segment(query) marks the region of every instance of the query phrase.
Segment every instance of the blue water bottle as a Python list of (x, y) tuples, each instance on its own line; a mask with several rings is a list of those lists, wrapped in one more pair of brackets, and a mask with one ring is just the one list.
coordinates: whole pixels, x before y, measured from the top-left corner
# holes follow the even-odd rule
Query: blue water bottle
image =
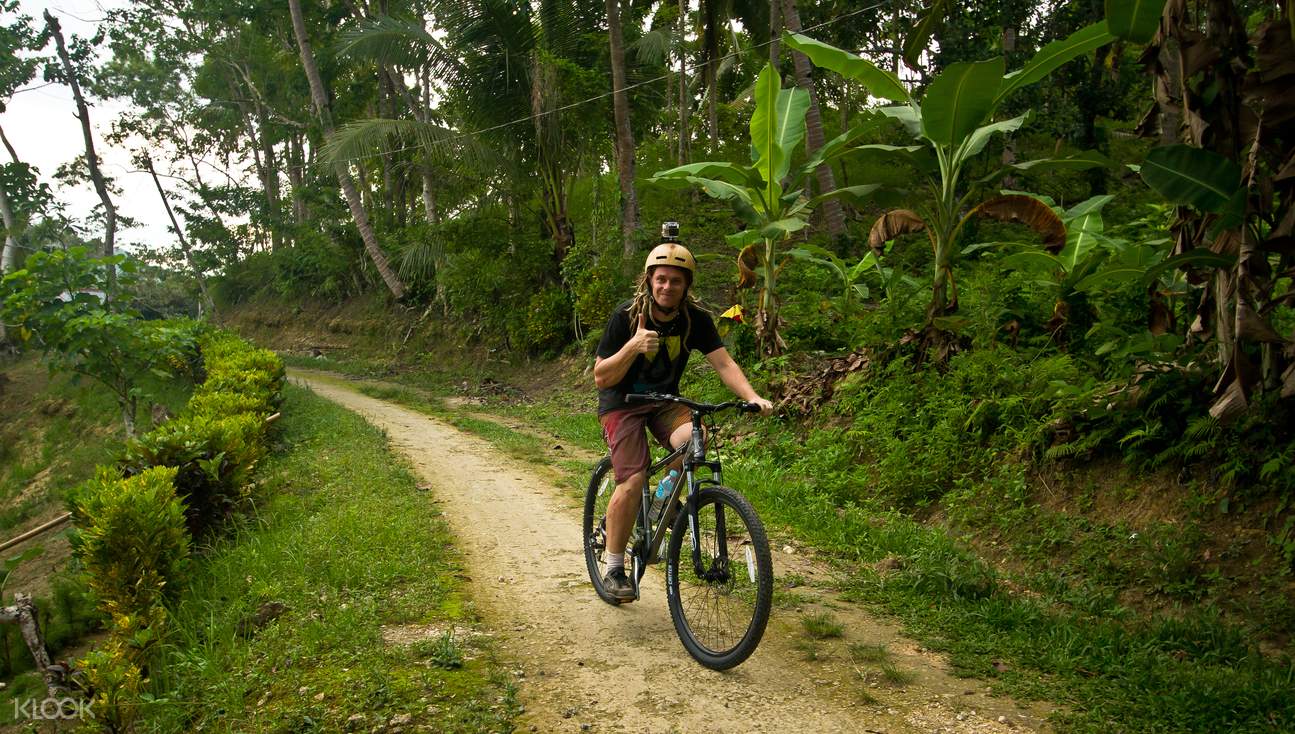
[(675, 482), (679, 475), (677, 470), (671, 469), (667, 476), (660, 481), (656, 489), (650, 511), (650, 517), (657, 521), (662, 515), (662, 508), (673, 490)]

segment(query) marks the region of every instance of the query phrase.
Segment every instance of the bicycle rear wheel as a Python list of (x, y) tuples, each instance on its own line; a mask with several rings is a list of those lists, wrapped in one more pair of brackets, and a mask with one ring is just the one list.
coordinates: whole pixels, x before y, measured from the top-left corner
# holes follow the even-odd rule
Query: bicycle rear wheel
[[(687, 651), (705, 667), (721, 671), (736, 666), (752, 654), (762, 638), (769, 616), (773, 586), (772, 562), (766, 534), (759, 518), (748, 500), (728, 487), (708, 487), (698, 494), (697, 529), (691, 529), (688, 512), (681, 512), (672, 531), (667, 559), (666, 582), (669, 607), (678, 635)], [(691, 537), (696, 532), (701, 551), (700, 568), (693, 562)]]
[(605, 557), (606, 545), (605, 520), (607, 506), (615, 491), (616, 484), (612, 470), (610, 457), (604, 457), (595, 468), (591, 476), (586, 493), (582, 526), (583, 548), (590, 579), (598, 596), (607, 603), (618, 606), (621, 601), (607, 592), (603, 585), (603, 577), (606, 571)]

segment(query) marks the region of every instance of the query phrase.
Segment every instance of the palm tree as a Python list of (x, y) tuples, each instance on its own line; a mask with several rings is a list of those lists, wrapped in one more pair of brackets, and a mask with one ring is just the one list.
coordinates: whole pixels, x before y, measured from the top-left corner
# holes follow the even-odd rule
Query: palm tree
[[(391, 267), (382, 251), (349, 171), (343, 163), (335, 162), (333, 167), (367, 251), (384, 282), (396, 299), (403, 298), (405, 290), (404, 284)], [(309, 40), (299, 0), (289, 0), (294, 33), (315, 106), (322, 126), (326, 134), (332, 136), (334, 129), (331, 112), (328, 100)]]

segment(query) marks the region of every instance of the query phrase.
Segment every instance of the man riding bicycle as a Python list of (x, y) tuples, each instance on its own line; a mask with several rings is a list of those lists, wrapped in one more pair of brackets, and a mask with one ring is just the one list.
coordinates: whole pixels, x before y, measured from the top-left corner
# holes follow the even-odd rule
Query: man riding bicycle
[(723, 346), (711, 316), (699, 306), (691, 292), (696, 266), (692, 254), (678, 242), (678, 223), (666, 221), (662, 228), (662, 242), (648, 254), (634, 297), (620, 304), (610, 317), (598, 347), (594, 370), (595, 383), (599, 390), (598, 414), (610, 452), (616, 487), (606, 511), (606, 573), (602, 582), (607, 592), (622, 602), (634, 601), (634, 591), (624, 569), (624, 553), (638, 510), (650, 456), (644, 430), (648, 429), (668, 451), (683, 445), (691, 436), (690, 412), (687, 407), (674, 403), (626, 404), (626, 394), (654, 392), (677, 394), (681, 376), (692, 350), (700, 351), (736, 397), (759, 405), (764, 415), (772, 413), (772, 404), (756, 393), (743, 372)]

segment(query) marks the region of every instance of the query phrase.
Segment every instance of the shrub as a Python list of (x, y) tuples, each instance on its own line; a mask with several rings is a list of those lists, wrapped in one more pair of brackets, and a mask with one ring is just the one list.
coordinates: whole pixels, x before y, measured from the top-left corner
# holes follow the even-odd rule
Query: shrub
[(194, 394), (185, 406), (184, 413), (188, 415), (228, 415), (242, 413), (264, 413), (268, 407), (264, 401), (253, 395), (221, 391), (202, 391)]
[(133, 615), (114, 615), (110, 636), (100, 648), (91, 651), (76, 664), (84, 672), (91, 696), (96, 730), (110, 732), (134, 731), (134, 724), (141, 718), (143, 706), (151, 700), (145, 696), (148, 680), (145, 673), (167, 626), (168, 616), (163, 606), (155, 604)]
[(184, 525), (183, 505), (172, 489), (177, 469), (170, 467), (155, 467), (125, 479), (101, 467), (95, 478), (81, 485), (72, 492), (68, 502), (78, 530), (74, 537), (74, 550), (86, 572), (90, 586), (104, 609), (114, 618), (146, 613), (149, 608), (175, 597), (188, 566), (190, 541)]
[(549, 287), (537, 292), (531, 297), (526, 313), (525, 321), (516, 337), (517, 346), (532, 352), (558, 351), (566, 342), (571, 331), (571, 304), (565, 292), (556, 287)]
[(250, 471), (264, 453), (262, 437), (263, 418), (253, 413), (237, 413), (228, 416), (204, 415), (185, 415), (164, 424), (150, 433), (128, 443), (120, 465), (126, 475), (137, 475), (159, 466), (174, 467), (174, 491), (185, 503), (185, 515), (189, 531), (200, 537), (233, 511), (245, 498), (245, 487)]

